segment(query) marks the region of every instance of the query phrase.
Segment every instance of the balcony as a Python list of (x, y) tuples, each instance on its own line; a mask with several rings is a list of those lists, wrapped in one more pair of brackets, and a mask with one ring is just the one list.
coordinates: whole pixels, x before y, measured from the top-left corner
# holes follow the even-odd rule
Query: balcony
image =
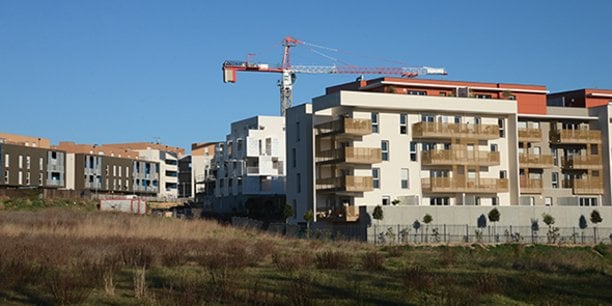
[(341, 118), (343, 119), (336, 120), (329, 122), (320, 124), (315, 127), (317, 132), (318, 136), (344, 135), (349, 136), (359, 136), (357, 137), (368, 135), (372, 133), (372, 124), (371, 120), (365, 119)]
[(443, 165), (470, 165), (489, 166), (500, 165), (500, 156), (499, 152), (481, 151), (471, 151), (463, 149), (461, 150), (451, 149), (449, 150), (433, 150), (423, 151), (421, 155), (422, 159), (422, 165), (430, 166)]
[(518, 131), (518, 136), (520, 141), (534, 142), (538, 142), (542, 140), (542, 134), (540, 129), (526, 128), (519, 128)]
[(340, 177), (318, 179), (316, 183), (317, 185), (316, 187), (318, 191), (325, 192), (338, 192), (357, 193), (368, 192), (373, 190), (373, 178), (370, 176), (346, 176)]
[(603, 194), (603, 180), (599, 177), (586, 176), (588, 177), (578, 178), (568, 181), (564, 181), (564, 188), (572, 188), (574, 194), (578, 195), (589, 194)]
[(520, 168), (551, 168), (553, 165), (553, 155), (540, 155), (524, 153), (520, 153), (519, 156)]
[(543, 181), (540, 179), (529, 179), (521, 175), (520, 180), (520, 186), (521, 194), (541, 194), (543, 189)]
[(602, 164), (602, 159), (601, 155), (575, 155), (573, 156), (568, 156), (563, 162), (563, 167), (567, 168), (576, 169), (587, 169), (585, 170), (593, 169), (595, 170), (602, 169), (603, 165)]
[(484, 178), (476, 179), (470, 179), (463, 176), (457, 177), (437, 177), (423, 178), (421, 183), (422, 183), (423, 192), (436, 193), (491, 193), (508, 192), (508, 179), (502, 179)]
[(601, 135), (601, 131), (595, 130), (576, 130), (563, 129), (559, 130), (551, 130), (550, 135), (550, 140), (552, 143), (567, 144), (588, 144), (595, 143), (599, 144), (602, 142)]
[(324, 151), (318, 153), (316, 158), (318, 163), (341, 164), (339, 163), (350, 164), (356, 164), (369, 165), (382, 162), (382, 152), (381, 148), (365, 148), (345, 147), (342, 148)]
[(436, 122), (419, 122), (412, 125), (413, 138), (428, 138), (443, 139), (454, 138), (477, 139), (495, 139), (499, 138), (499, 125), (481, 124), (460, 124)]

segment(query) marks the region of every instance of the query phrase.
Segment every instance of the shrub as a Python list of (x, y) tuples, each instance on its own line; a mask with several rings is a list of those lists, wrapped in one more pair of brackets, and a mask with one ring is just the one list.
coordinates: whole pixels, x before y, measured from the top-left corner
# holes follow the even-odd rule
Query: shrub
[(294, 253), (286, 254), (274, 253), (272, 256), (273, 263), (278, 270), (283, 271), (287, 271), (291, 272), (296, 271), (300, 271), (311, 266), (314, 261), (312, 254), (308, 253)]
[(402, 283), (406, 289), (410, 291), (414, 290), (419, 291), (425, 290), (431, 288), (433, 282), (432, 281), (433, 278), (431, 273), (422, 265), (416, 265), (411, 267), (405, 268), (401, 270), (400, 276)]
[(350, 256), (344, 252), (336, 251), (325, 251), (327, 252), (318, 253), (316, 256), (316, 264), (319, 269), (347, 269), (350, 265)]
[(372, 251), (364, 254), (361, 259), (362, 269), (367, 270), (373, 271), (377, 271), (384, 270), (384, 266), (385, 258), (380, 252)]

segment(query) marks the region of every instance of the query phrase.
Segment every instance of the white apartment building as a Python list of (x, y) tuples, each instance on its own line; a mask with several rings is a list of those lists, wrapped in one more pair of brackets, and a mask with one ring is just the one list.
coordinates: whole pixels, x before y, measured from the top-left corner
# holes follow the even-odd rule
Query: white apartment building
[(284, 201), (285, 186), (285, 118), (276, 116), (257, 116), (232, 123), (230, 132), (227, 136), (225, 142), (217, 144), (211, 167), (210, 175), (214, 177), (214, 190), (213, 201), (214, 210), (221, 212), (235, 211), (244, 209), (248, 201)]
[(145, 160), (159, 163), (159, 176), (160, 184), (158, 198), (175, 199), (178, 197), (178, 154), (174, 152), (162, 150), (155, 148), (148, 147), (144, 149), (132, 149), (138, 152), (140, 157)]
[[(368, 82), (356, 82), (328, 88), (326, 96), (314, 98), (312, 102), (289, 109), (287, 113), (287, 202), (292, 204), (296, 213), (293, 222), (303, 222), (302, 217), (307, 210), (313, 210), (317, 219), (336, 221), (356, 221), (359, 217), (359, 206), (391, 205), (428, 206), (563, 205), (600, 205), (610, 197), (603, 192), (610, 189), (609, 169), (602, 166), (602, 145), (610, 144), (607, 139), (603, 143), (598, 121), (609, 123), (609, 113), (593, 108), (564, 109), (546, 106), (546, 91), (544, 86), (414, 80), (382, 78)], [(604, 152), (604, 158), (610, 159), (610, 152)]]

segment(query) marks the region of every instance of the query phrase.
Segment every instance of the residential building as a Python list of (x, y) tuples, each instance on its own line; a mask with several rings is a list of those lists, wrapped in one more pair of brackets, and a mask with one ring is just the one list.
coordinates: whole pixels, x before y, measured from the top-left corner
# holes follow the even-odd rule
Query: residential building
[(214, 177), (214, 193), (210, 202), (211, 208), (218, 212), (243, 211), (249, 204), (254, 202), (284, 204), (285, 196), (285, 122), (283, 117), (269, 116), (257, 116), (232, 123), (230, 132), (227, 136), (225, 142), (216, 144), (214, 157), (209, 175)]
[(221, 142), (205, 142), (201, 143), (193, 143), (191, 149), (191, 153), (192, 176), (191, 181), (192, 185), (191, 189), (193, 193), (191, 197), (195, 198), (197, 203), (203, 203), (207, 194), (207, 182), (212, 187), (208, 189), (211, 191), (210, 195), (212, 195), (215, 189), (214, 184), (215, 178), (211, 171), (211, 164), (215, 154), (215, 148)]
[(192, 155), (186, 155), (178, 160), (178, 198), (193, 198), (193, 191), (192, 178), (193, 174), (192, 163)]
[(141, 160), (145, 160), (159, 163), (160, 186), (158, 194), (158, 198), (171, 199), (175, 199), (179, 196), (178, 189), (179, 182), (178, 175), (178, 160), (185, 155), (184, 149), (157, 143), (136, 142), (134, 143), (104, 144), (107, 147), (129, 150), (137, 152)]
[(65, 189), (75, 190), (83, 194), (116, 194), (129, 195), (134, 194), (144, 196), (156, 196), (159, 191), (159, 163), (140, 159), (138, 153), (134, 151), (101, 145), (76, 144), (72, 142), (62, 142), (57, 146), (67, 152), (66, 162), (68, 175)]
[(65, 186), (66, 171), (65, 162), (65, 152), (60, 150), (52, 149), (48, 139), (43, 138), (9, 134), (0, 132), (0, 188), (61, 188)]
[[(298, 222), (307, 210), (314, 210), (317, 219), (336, 221), (357, 221), (359, 206), (392, 205), (490, 206), (501, 205), (602, 205), (604, 188), (610, 188), (609, 171), (602, 166), (602, 156), (610, 158), (609, 152), (602, 153), (602, 146), (608, 147), (602, 139), (602, 121), (608, 126), (607, 102), (587, 100), (581, 104), (576, 102), (570, 107), (547, 106), (547, 91), (544, 86), (530, 85), (388, 78), (362, 80), (328, 88), (325, 96), (314, 98), (311, 103), (290, 108), (287, 113), (287, 201), (296, 207), (294, 222)], [(587, 97), (603, 98), (601, 94), (586, 93)]]

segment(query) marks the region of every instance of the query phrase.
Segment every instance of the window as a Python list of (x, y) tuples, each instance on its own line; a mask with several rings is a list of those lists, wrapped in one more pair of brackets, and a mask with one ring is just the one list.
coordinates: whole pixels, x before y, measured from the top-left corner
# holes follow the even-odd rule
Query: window
[(407, 93), (410, 95), (416, 95), (423, 96), (427, 95), (427, 92), (425, 91), (412, 90)]
[(475, 98), (482, 99), (491, 99), (492, 97), (492, 95), (488, 94), (475, 94)]
[(579, 201), (579, 206), (597, 206), (597, 198), (580, 198)]
[(29, 155), (27, 156), (26, 157), (26, 169), (28, 169), (29, 170), (31, 166), (31, 159)]
[(439, 96), (447, 96), (447, 93), (443, 91), (440, 91), (439, 94)]
[(383, 140), (381, 141), (382, 159), (384, 161), (388, 161), (389, 159), (389, 141), (385, 140)]
[(557, 172), (552, 172), (551, 175), (552, 188), (555, 189), (559, 188), (559, 173)]
[(43, 170), (43, 165), (44, 161), (42, 157), (39, 159), (39, 170), (43, 171), (41, 170)]
[(496, 144), (491, 144), (490, 147), (491, 152), (497, 152), (498, 150), (498, 145)]
[(240, 152), (242, 151), (243, 139), (238, 139), (236, 144), (237, 146), (237, 151)]
[(407, 134), (407, 114), (400, 114), (400, 134)]
[(382, 204), (383, 206), (387, 206), (390, 205), (390, 196), (383, 196), (382, 199)]
[(372, 129), (372, 133), (379, 133), (379, 113), (375, 112), (373, 112), (371, 113)]
[[(118, 168), (118, 176), (121, 177), (122, 175), (122, 168), (120, 165)], [(119, 185), (121, 185), (120, 183)]]
[(372, 168), (373, 186), (374, 189), (379, 189), (380, 187), (380, 169), (378, 168)]
[(296, 176), (296, 185), (297, 183), (296, 187), (297, 193), (301, 193), (301, 173), (297, 173)]
[(22, 171), (19, 171), (18, 174), (18, 183), (20, 186), (23, 182), (23, 175)]
[(30, 172), (26, 172), (26, 178), (25, 183), (26, 185), (30, 185)]
[(479, 116), (475, 117), (474, 116), (474, 121), (476, 125), (482, 124), (481, 123), (482, 120), (481, 117), (477, 117)]
[(298, 143), (301, 139), (300, 122), (298, 122), (300, 121), (296, 122), (296, 140)]
[(503, 170), (499, 171), (499, 177), (500, 179), (504, 179), (507, 178), (507, 172), (506, 170)]
[[(18, 160), (18, 165), (19, 169), (22, 169), (23, 167), (23, 156), (21, 155), (19, 155)], [(21, 185), (21, 182), (20, 183)]]
[(8, 168), (9, 166), (9, 154), (7, 154), (9, 153), (5, 154), (5, 167)]
[(596, 144), (591, 144), (591, 155), (599, 155), (598, 145)]
[(498, 197), (492, 197), (491, 200), (491, 202), (493, 206), (497, 206), (498, 205), (498, 201), (499, 201)]
[(409, 189), (409, 169), (405, 168), (404, 168), (400, 170), (401, 184), (401, 188), (404, 189)]
[(456, 124), (460, 124), (462, 120), (461, 116), (455, 116), (454, 119), (454, 123)]
[(417, 143), (415, 142), (411, 142), (410, 145), (410, 160), (413, 161), (417, 161)]
[(505, 137), (505, 120), (503, 118), (499, 118), (501, 119), (498, 119), (499, 132), (499, 136), (502, 138)]
[(297, 153), (296, 148), (292, 148), (292, 167), (295, 168), (296, 168), (297, 164)]
[(421, 117), (421, 121), (424, 122), (434, 122), (434, 116), (430, 114), (422, 114)]
[(116, 176), (117, 174), (117, 170), (116, 167), (117, 169), (116, 165), (113, 165), (113, 176)]
[(552, 197), (546, 197), (545, 200), (545, 205), (547, 206), (551, 206), (553, 205), (552, 201)]
[(430, 205), (434, 206), (435, 205), (439, 205), (437, 206), (443, 205), (448, 206), (449, 204), (449, 198), (447, 197), (434, 197), (430, 198)]
[(43, 173), (39, 173), (38, 185), (41, 186), (43, 185)]

